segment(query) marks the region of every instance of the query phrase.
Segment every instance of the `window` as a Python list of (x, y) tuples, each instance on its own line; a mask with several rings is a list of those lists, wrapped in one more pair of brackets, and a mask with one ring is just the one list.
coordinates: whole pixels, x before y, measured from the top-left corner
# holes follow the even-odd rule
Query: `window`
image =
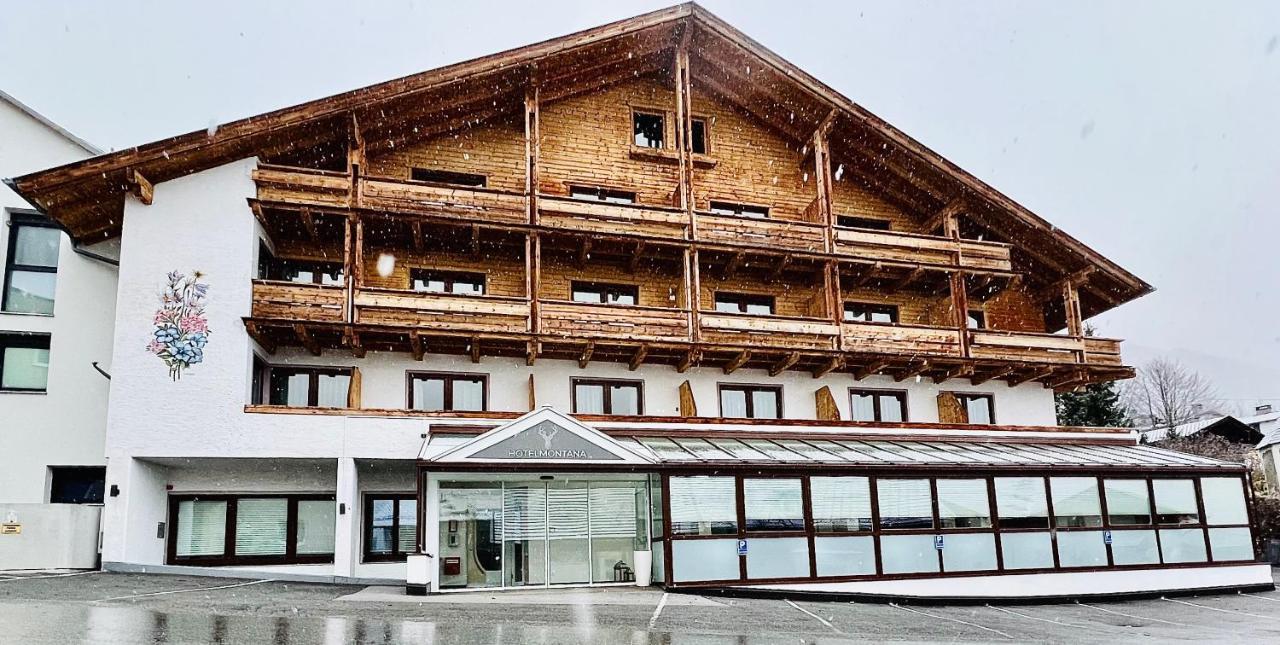
[(2, 308), (4, 312), (53, 315), (59, 248), (62, 234), (50, 221), (40, 216), (16, 213), (11, 215), (8, 249), (6, 257), (4, 290)]
[(871, 503), (868, 478), (864, 477), (812, 477), (810, 481), (813, 520), (815, 533), (828, 533), (868, 531), (872, 528)]
[(902, 422), (906, 420), (906, 391), (869, 390), (850, 389), (852, 421)]
[(636, 192), (610, 189), (599, 187), (577, 186), (570, 186), (570, 197), (574, 199), (620, 204), (635, 204), (637, 200)]
[(1152, 486), (1155, 498), (1157, 524), (1165, 525), (1200, 524), (1200, 518), (1197, 502), (1194, 481), (1190, 479), (1153, 479)]
[(614, 305), (636, 305), (638, 301), (638, 286), (632, 285), (607, 284), (591, 282), (576, 282), (572, 282), (572, 298), (574, 302), (607, 304)]
[(336, 522), (336, 504), (332, 495), (183, 495), (169, 497), (169, 516), (168, 564), (180, 564), (190, 562), (208, 565), (261, 564), (317, 564), (333, 562)]
[(692, 153), (697, 154), (708, 154), (708, 132), (707, 121), (702, 118), (693, 118), (691, 121), (691, 143)]
[(47, 390), (50, 349), (50, 336), (39, 334), (0, 334), (0, 391), (42, 392)]
[(1133, 525), (1151, 525), (1150, 501), (1146, 480), (1122, 480), (1106, 479), (1103, 483), (1108, 512), (1108, 521), (1112, 526)]
[(431, 270), (427, 269), (411, 269), (412, 290), (419, 292), (470, 295), (485, 295), (486, 275), (481, 273)]
[(1055, 526), (1060, 528), (1093, 527), (1102, 525), (1097, 479), (1092, 477), (1051, 477), (1050, 482), (1051, 497), (1055, 516)]
[(674, 476), (669, 479), (670, 494), (671, 528), (673, 535), (736, 535), (737, 529), (736, 483), (734, 477), (721, 477), (701, 476), (679, 477)]
[(633, 122), (634, 144), (639, 147), (659, 149), (664, 148), (665, 120), (664, 115), (656, 113), (633, 111)]
[(756, 315), (773, 315), (775, 308), (775, 297), (768, 295), (764, 295), (722, 292), (716, 292), (714, 297), (715, 305), (715, 311), (721, 313), (742, 313)]
[(899, 306), (888, 304), (879, 304), (855, 302), (846, 302), (844, 308), (844, 320), (854, 322), (899, 323)]
[(940, 523), (942, 528), (986, 528), (992, 526), (986, 479), (955, 479), (939, 478), (936, 483)]
[(410, 409), (433, 411), (487, 411), (487, 376), (478, 374), (461, 374), (410, 372), (408, 376), (408, 405)]
[(642, 382), (638, 381), (594, 379), (576, 379), (572, 380), (573, 390), (573, 412), (578, 414), (637, 415), (643, 414), (642, 397)]
[(710, 201), (710, 212), (714, 214), (735, 216), (758, 219), (767, 218), (769, 213), (769, 207), (721, 201)]
[(295, 407), (347, 407), (349, 389), (353, 371), (351, 368), (338, 368), (263, 366), (265, 377), (258, 379), (260, 383), (266, 383), (266, 393), (256, 394), (258, 400), (265, 399), (268, 404)]
[(803, 531), (805, 527), (802, 497), (801, 479), (747, 479), (743, 480), (743, 487), (745, 518), (745, 527), (747, 531)]
[(994, 411), (993, 394), (980, 394), (960, 392), (951, 392), (946, 394), (954, 397), (963, 412), (963, 423), (974, 424), (994, 424)]
[(344, 285), (344, 272), (342, 263), (335, 263), (281, 259), (275, 257), (264, 243), (260, 242), (258, 266), (258, 279), (286, 281), (303, 284)]
[(419, 168), (412, 168), (411, 173), (411, 179), (418, 181), (473, 187), (485, 187), (487, 183), (486, 176), (478, 174), (442, 170)]
[(877, 479), (877, 500), (880, 517), (880, 528), (885, 529), (929, 529), (934, 527), (930, 481), (926, 479)]
[(982, 310), (968, 310), (966, 318), (966, 326), (970, 329), (986, 329), (987, 325), (986, 321), (985, 314)]
[(364, 561), (404, 561), (407, 555), (416, 552), (418, 518), (416, 496), (410, 493), (402, 494), (373, 494), (365, 496), (364, 509)]
[(775, 419), (781, 418), (781, 386), (722, 384), (720, 388), (720, 402), (721, 416), (725, 418), (742, 418)]
[(105, 466), (50, 466), (50, 503), (83, 504), (103, 504), (103, 498), (105, 475)]
[(843, 215), (837, 215), (836, 220), (837, 226), (841, 227), (867, 229), (887, 231), (891, 230), (891, 224), (890, 220)]
[(1048, 511), (1044, 480), (1039, 477), (995, 477), (994, 482), (998, 517), (1001, 529), (1016, 529), (1049, 528)]

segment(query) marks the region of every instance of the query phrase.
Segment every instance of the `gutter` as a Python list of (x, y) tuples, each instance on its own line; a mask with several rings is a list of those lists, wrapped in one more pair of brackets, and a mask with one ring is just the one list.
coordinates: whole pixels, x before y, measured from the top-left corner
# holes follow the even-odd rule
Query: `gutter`
[[(59, 221), (53, 218), (45, 211), (32, 203), (37, 212), (48, 220), (57, 228), (70, 238), (73, 251), (81, 256), (107, 264), (114, 267), (119, 267), (119, 260), (99, 254), (85, 248), (77, 238), (72, 234), (70, 230)], [(12, 190), (19, 195), (15, 178), (5, 178), (0, 180)]]

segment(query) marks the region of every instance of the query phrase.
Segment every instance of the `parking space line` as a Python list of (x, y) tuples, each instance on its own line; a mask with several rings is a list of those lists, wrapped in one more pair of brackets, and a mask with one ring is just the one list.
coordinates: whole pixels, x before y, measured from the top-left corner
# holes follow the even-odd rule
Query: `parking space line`
[(1004, 632), (992, 628), (958, 619), (941, 615), (937, 615), (918, 610), (893, 603), (888, 603), (891, 607), (937, 619), (949, 621), (980, 629), (997, 634), (1011, 640), (1015, 640), (1014, 637)]
[(1167, 598), (1162, 598), (1162, 600), (1183, 605), (1190, 606), (1232, 615), (1254, 617), (1269, 620), (1278, 620), (1273, 616), (1268, 616), (1235, 610), (1230, 610), (1207, 606), (1175, 599)]
[(209, 587), (203, 587), (187, 589), (172, 590), (108, 598), (97, 600), (92, 602), (103, 602), (174, 594), (201, 591), (210, 591), (224, 589), (243, 587), (275, 581), (271, 579), (263, 579), (228, 585), (224, 585)]
[(0, 579), (0, 582), (4, 582), (26, 580), (31, 580), (68, 577), (95, 574), (102, 572), (94, 569), (93, 571), (87, 571), (59, 574), (36, 576), (22, 576)]
[(649, 629), (653, 629), (667, 601), (668, 596), (667, 592), (664, 592), (661, 597), (649, 621), (648, 626)]
[(843, 633), (827, 620), (801, 607), (789, 599), (785, 599), (785, 602), (799, 611), (817, 620), (834, 632), (839, 634)]
[(1055, 619), (1043, 618), (1029, 615), (1008, 609), (987, 604), (986, 607), (990, 609), (1020, 617), (1026, 619), (1036, 621), (1049, 623), (1063, 626), (1076, 627), (1094, 627), (1091, 625), (1086, 625), (1078, 623), (1072, 623), (1060, 621)]
[(1280, 602), (1280, 599), (1263, 596), (1258, 595), (1249, 593), (1242, 593), (1238, 595), (1243, 596), (1271, 602)]
[(1142, 620), (1183, 627), (1194, 627), (1191, 625), (1159, 619), (1140, 616), (1129, 614), (1092, 605), (1084, 603), (1076, 602), (1080, 606), (1085, 607), (1108, 613), (1138, 620)]

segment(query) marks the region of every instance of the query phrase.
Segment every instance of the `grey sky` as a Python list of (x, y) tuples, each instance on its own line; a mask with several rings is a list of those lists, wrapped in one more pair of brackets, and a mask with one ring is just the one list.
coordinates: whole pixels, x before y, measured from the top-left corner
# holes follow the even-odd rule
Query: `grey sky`
[[(1155, 285), (1159, 292), (1094, 319), (1102, 334), (1126, 339), (1130, 359), (1168, 351), (1224, 357), (1202, 368), (1229, 382), (1236, 362), (1280, 372), (1280, 328), (1276, 327), (1280, 265), (1275, 252), (1280, 222), (1280, 2), (1071, 2), (707, 2), (702, 4), (759, 41)], [(376, 10), (346, 2), (108, 2), (3, 2), (0, 37), (7, 65), (0, 65), (0, 87), (96, 145), (121, 148), (574, 31), (670, 4), (638, 1), (509, 3), (401, 1), (376, 3)], [(1225, 386), (1235, 398), (1280, 397), (1280, 381), (1258, 377)]]

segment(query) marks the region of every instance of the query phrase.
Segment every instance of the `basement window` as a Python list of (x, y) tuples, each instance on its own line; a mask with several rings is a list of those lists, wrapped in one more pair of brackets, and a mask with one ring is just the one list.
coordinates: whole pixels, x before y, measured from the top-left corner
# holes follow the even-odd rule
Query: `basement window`
[(899, 323), (899, 308), (895, 305), (852, 302), (846, 302), (844, 308), (844, 321), (856, 322)]
[(607, 284), (591, 282), (572, 282), (572, 298), (574, 302), (632, 306), (638, 303), (638, 287), (634, 285)]
[(484, 175), (451, 171), (421, 168), (412, 168), (411, 173), (411, 179), (418, 181), (472, 187), (486, 187), (488, 178)]
[(891, 222), (887, 220), (854, 216), (842, 215), (837, 215), (837, 226), (847, 228), (854, 228), (887, 231), (891, 230)]
[(769, 214), (769, 207), (721, 201), (710, 201), (710, 212), (714, 214), (735, 216), (758, 219), (768, 218)]
[(413, 291), (429, 293), (440, 293), (466, 295), (485, 295), (486, 275), (479, 273), (429, 270), (425, 269), (412, 269), (411, 274)]
[(691, 127), (690, 134), (692, 153), (697, 154), (708, 154), (708, 142), (707, 137), (708, 129), (706, 120), (701, 118), (693, 118), (691, 121)]
[(775, 300), (774, 296), (723, 292), (716, 292), (715, 297), (715, 311), (722, 313), (739, 313), (757, 315), (773, 315), (775, 311)]
[(570, 186), (570, 197), (578, 200), (597, 201), (620, 204), (636, 204), (637, 198), (635, 191), (624, 191), (600, 187), (580, 186)]
[(664, 145), (665, 119), (662, 114), (634, 111), (633, 116), (634, 145), (645, 148), (662, 149)]

